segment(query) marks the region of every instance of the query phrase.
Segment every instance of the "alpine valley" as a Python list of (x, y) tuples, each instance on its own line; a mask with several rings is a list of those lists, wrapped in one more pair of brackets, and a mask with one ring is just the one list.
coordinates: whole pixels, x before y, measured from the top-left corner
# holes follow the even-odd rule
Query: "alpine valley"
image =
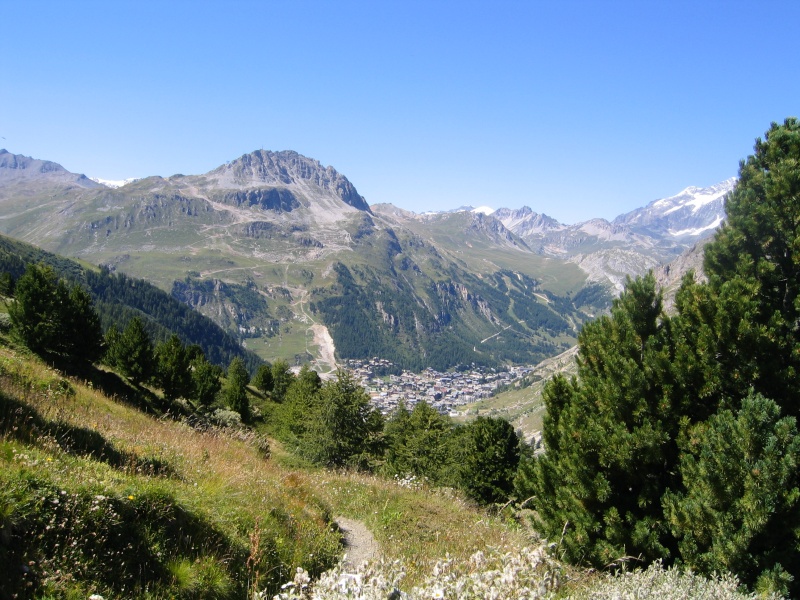
[[(264, 360), (287, 359), (292, 365), (311, 361), (318, 371), (331, 371), (340, 360), (379, 357), (391, 361), (397, 368), (445, 370), (460, 365), (534, 364), (574, 346), (581, 324), (606, 309), (628, 275), (637, 275), (666, 264), (697, 266), (698, 242), (711, 235), (724, 218), (724, 196), (735, 184), (734, 178), (709, 188), (688, 188), (670, 198), (657, 200), (609, 222), (600, 218), (569, 226), (528, 208), (489, 210), (468, 208), (445, 213), (415, 214), (387, 204), (368, 205), (350, 181), (335, 170), (292, 151), (254, 151), (202, 175), (156, 176), (122, 182), (101, 182), (68, 171), (56, 163), (0, 151), (0, 232), (59, 254), (99, 264), (151, 282), (211, 318)], [(662, 268), (673, 280), (685, 267)]]

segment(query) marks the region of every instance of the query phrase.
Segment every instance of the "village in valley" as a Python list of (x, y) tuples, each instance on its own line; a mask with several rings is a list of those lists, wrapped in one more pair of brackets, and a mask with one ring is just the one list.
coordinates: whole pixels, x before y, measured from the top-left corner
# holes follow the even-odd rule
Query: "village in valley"
[(464, 370), (449, 371), (444, 373), (428, 368), (420, 373), (404, 371), (399, 375), (391, 374), (395, 369), (393, 363), (385, 359), (375, 357), (367, 360), (348, 360), (345, 364), (369, 394), (374, 405), (385, 414), (390, 414), (403, 402), (409, 409), (419, 402), (424, 401), (443, 414), (454, 414), (456, 407), (465, 405), (490, 396), (499, 388), (510, 384), (532, 371), (532, 367), (513, 366), (506, 370), (500, 370), (474, 365)]

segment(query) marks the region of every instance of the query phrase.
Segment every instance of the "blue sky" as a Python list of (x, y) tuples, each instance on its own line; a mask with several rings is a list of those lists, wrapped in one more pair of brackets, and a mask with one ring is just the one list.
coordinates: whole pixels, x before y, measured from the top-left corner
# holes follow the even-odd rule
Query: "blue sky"
[(203, 173), (254, 149), (295, 150), (343, 172), (371, 204), (386, 202), (417, 212), (483, 205), (515, 208), (525, 205), (570, 224), (596, 216), (611, 218), (692, 185), (707, 186), (736, 175), (739, 163), (773, 122), (800, 115), (800, 46), (797, 41), (800, 2), (565, 1), (539, 2), (335, 1), (48, 2), (0, 0), (0, 34), (3, 56), (0, 69), (0, 146), (12, 152), (57, 161), (70, 170), (101, 178)]

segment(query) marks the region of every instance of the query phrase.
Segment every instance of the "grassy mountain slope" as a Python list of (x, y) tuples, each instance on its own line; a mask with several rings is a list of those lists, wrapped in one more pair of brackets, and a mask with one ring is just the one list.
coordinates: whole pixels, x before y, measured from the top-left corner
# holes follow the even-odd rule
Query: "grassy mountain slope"
[(93, 592), (109, 597), (187, 597), (243, 598), (266, 588), (273, 593), (301, 567), (314, 574), (335, 564), (344, 550), (331, 517), (339, 514), (365, 520), (388, 558), (415, 556), (420, 571), (408, 573), (412, 583), (428, 561), (447, 553), (464, 559), (487, 544), (520, 547), (523, 537), (448, 494), (405, 488), (395, 483), (370, 477), (291, 467), (297, 462), (273, 445), (271, 457), (263, 453), (264, 443), (245, 431), (192, 428), (186, 424), (145, 415), (127, 403), (106, 397), (97, 389), (55, 371), (0, 339), (0, 581), (0, 597), (86, 597)]

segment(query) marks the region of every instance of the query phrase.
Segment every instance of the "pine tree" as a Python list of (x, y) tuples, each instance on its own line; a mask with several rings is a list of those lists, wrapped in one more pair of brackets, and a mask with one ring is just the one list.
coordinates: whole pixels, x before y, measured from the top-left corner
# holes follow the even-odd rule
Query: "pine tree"
[(403, 476), (415, 474), (411, 467), (412, 457), (408, 449), (408, 440), (411, 436), (410, 413), (402, 399), (385, 424), (384, 433), (386, 445), (386, 449), (384, 457), (384, 472), (390, 476), (397, 475)]
[(368, 395), (353, 377), (347, 372), (339, 370), (335, 380), (325, 382), (319, 390), (319, 402), (313, 414), (309, 415), (309, 425), (302, 441), (303, 447), (302, 452), (316, 463), (331, 467), (346, 467), (369, 468), (374, 460), (382, 453), (383, 418), (379, 411), (371, 406)]
[(228, 368), (225, 384), (223, 388), (223, 396), (228, 407), (240, 414), (243, 422), (247, 423), (250, 419), (250, 408), (249, 399), (246, 387), (249, 382), (249, 374), (242, 359), (236, 356), (231, 362)]
[(172, 400), (179, 398), (191, 398), (193, 394), (192, 364), (187, 350), (176, 334), (172, 334), (168, 340), (157, 345), (154, 353), (156, 364), (156, 379), (163, 391), (165, 398)]
[(267, 364), (260, 364), (252, 381), (253, 386), (261, 392), (264, 393), (271, 392), (273, 388), (273, 379), (271, 365)]
[(192, 387), (194, 391), (194, 399), (198, 401), (203, 407), (210, 407), (214, 402), (217, 395), (221, 388), (221, 378), (223, 373), (221, 368), (208, 362), (203, 354), (201, 353), (194, 356), (191, 363), (192, 383)]
[(724, 410), (689, 430), (684, 445), (687, 449), (680, 459), (680, 469), (686, 491), (665, 493), (664, 506), (674, 535), (678, 538), (681, 557), (687, 566), (704, 573), (729, 571), (737, 574), (743, 583), (754, 585), (762, 591), (788, 593), (787, 584), (800, 569), (800, 553), (797, 548), (800, 534), (800, 442), (794, 417), (781, 417), (778, 404), (757, 394), (746, 397), (739, 411)]
[(564, 549), (571, 560), (585, 560), (602, 567), (620, 557), (633, 554), (652, 559), (671, 554), (659, 499), (674, 478), (667, 467), (676, 462), (679, 415), (674, 412), (670, 395), (673, 383), (669, 320), (663, 315), (661, 298), (651, 274), (646, 277), (628, 282), (625, 292), (614, 303), (611, 314), (585, 326), (579, 337), (578, 379), (570, 381), (558, 376), (546, 386), (544, 397), (547, 413), (544, 423), (545, 455), (537, 461), (534, 490), (521, 490), (528, 496), (535, 495), (540, 531), (552, 539), (563, 537)]
[[(449, 441), (453, 428), (450, 418), (441, 414), (425, 401), (419, 401), (410, 412), (404, 406), (400, 406), (386, 426), (386, 438), (387, 448), (385, 458), (385, 470), (392, 475), (413, 475), (425, 478), (434, 483), (443, 484), (446, 475), (452, 475), (457, 468), (451, 459)], [(451, 482), (455, 482), (457, 478), (451, 478)]]
[(89, 293), (76, 283), (70, 291), (67, 303), (67, 309), (63, 319), (62, 346), (64, 352), (74, 362), (81, 365), (90, 364), (100, 359), (104, 351), (102, 329), (99, 316), (95, 310)]
[[(740, 164), (739, 182), (726, 200), (727, 223), (718, 231), (713, 242), (706, 247), (705, 268), (711, 289), (718, 295), (724, 295), (729, 288), (735, 288), (749, 305), (746, 316), (751, 332), (747, 339), (736, 345), (737, 359), (749, 365), (748, 372), (743, 373), (755, 390), (775, 400), (788, 415), (800, 416), (800, 402), (796, 401), (795, 391), (800, 387), (800, 120), (788, 117), (782, 126), (774, 122), (763, 138), (756, 141), (754, 154)], [(720, 334), (721, 343), (717, 350), (729, 341)]]
[(520, 441), (511, 424), (501, 418), (479, 417), (465, 425), (464, 461), (459, 467), (461, 486), (471, 498), (483, 504), (506, 502), (513, 492), (514, 476), (520, 459)]
[(136, 385), (149, 381), (153, 375), (155, 368), (153, 348), (150, 337), (144, 327), (142, 320), (137, 316), (129, 321), (122, 333), (119, 333), (116, 327), (110, 329), (106, 336), (107, 352), (106, 359), (110, 365), (118, 369)]
[(800, 121), (789, 119), (782, 125), (773, 124), (765, 139), (756, 142), (755, 154), (741, 164), (739, 182), (726, 201), (728, 220), (706, 249), (707, 284), (697, 284), (689, 274), (676, 297), (676, 317), (661, 316), (661, 302), (651, 277), (630, 282), (609, 315), (585, 326), (579, 337), (578, 378), (555, 377), (545, 388), (544, 455), (524, 467), (516, 482), (525, 499), (534, 494), (540, 531), (552, 539), (561, 539), (566, 557), (604, 567), (623, 555), (679, 560), (707, 574), (724, 568), (760, 590), (800, 592), (800, 483), (798, 473), (800, 450), (795, 422), (800, 408), (796, 393), (800, 386)]
[(59, 291), (57, 278), (52, 268), (31, 264), (17, 282), (15, 290), (15, 302), (9, 306), (9, 314), (14, 334), (29, 348), (35, 352), (45, 352), (56, 347), (58, 343), (60, 325), (58, 321), (59, 316), (58, 303), (63, 300), (63, 291)]
[(285, 360), (279, 359), (272, 364), (272, 383), (271, 398), (276, 402), (283, 402), (286, 393), (295, 377), (290, 370), (288, 364)]
[(319, 401), (319, 391), (322, 385), (319, 375), (307, 365), (303, 365), (297, 377), (293, 377), (281, 405), (275, 412), (275, 423), (278, 434), (286, 440), (296, 443), (306, 434), (309, 423), (309, 417), (318, 409)]
[(70, 290), (64, 281), (59, 279), (51, 267), (30, 264), (15, 286), (16, 300), (8, 308), (14, 334), (33, 351), (44, 355), (61, 357), (75, 366), (84, 366), (97, 360), (102, 352), (102, 333), (99, 319), (87, 292), (77, 284)]

